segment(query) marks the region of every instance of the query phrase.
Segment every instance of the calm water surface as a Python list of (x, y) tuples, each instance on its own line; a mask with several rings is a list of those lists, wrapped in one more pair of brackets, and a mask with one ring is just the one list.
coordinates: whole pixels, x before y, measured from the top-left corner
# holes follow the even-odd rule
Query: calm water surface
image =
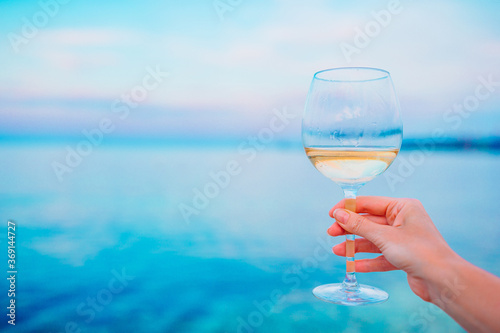
[[(2, 330), (40, 332), (271, 332), (422, 332), (463, 331), (440, 310), (418, 299), (408, 287), (405, 273), (396, 272), (359, 275), (360, 282), (378, 286), (390, 293), (390, 301), (377, 306), (354, 308), (337, 306), (318, 301), (310, 293), (319, 284), (341, 281), (345, 262), (330, 253), (330, 247), (342, 240), (326, 236), (326, 230), (331, 223), (327, 210), (343, 196), (340, 189), (316, 171), (300, 149), (268, 149), (258, 153), (254, 159), (231, 148), (195, 148), (131, 146), (103, 146), (96, 149), (59, 181), (52, 169), (52, 161), (65, 162), (65, 146), (2, 145), (0, 149), (0, 216), (6, 222), (10, 217), (17, 222), (17, 313), (15, 330), (7, 326), (5, 317), (0, 323)], [(459, 255), (500, 276), (500, 225), (495, 211), (500, 199), (500, 155), (483, 152), (437, 152), (424, 156), (403, 152), (387, 173), (395, 177), (380, 177), (362, 189), (359, 194), (419, 198), (444, 236)], [(6, 254), (6, 230), (5, 226), (0, 243)], [(219, 172), (229, 167), (234, 174), (224, 178)], [(202, 198), (199, 193), (206, 190), (210, 198)], [(5, 280), (0, 286), (5, 292), (8, 288)], [(4, 306), (9, 301), (2, 292)], [(218, 174), (220, 186), (213, 181)]]

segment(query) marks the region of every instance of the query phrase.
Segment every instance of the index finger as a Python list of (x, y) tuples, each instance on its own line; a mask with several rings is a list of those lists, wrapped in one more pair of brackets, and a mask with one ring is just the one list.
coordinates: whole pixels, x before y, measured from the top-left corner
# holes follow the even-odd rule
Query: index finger
[[(381, 216), (385, 216), (388, 206), (392, 203), (399, 199), (387, 197), (373, 196), (361, 196), (356, 198), (356, 213), (368, 213), (374, 215)], [(343, 199), (335, 205), (329, 212), (330, 216), (333, 217), (333, 211), (338, 208), (345, 209), (345, 199)]]

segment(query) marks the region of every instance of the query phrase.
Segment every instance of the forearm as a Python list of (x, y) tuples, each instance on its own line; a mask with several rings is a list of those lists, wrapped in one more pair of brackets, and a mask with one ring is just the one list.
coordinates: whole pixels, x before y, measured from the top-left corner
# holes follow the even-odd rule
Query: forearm
[(469, 263), (457, 255), (441, 264), (439, 268), (434, 271), (430, 279), (430, 292), (431, 302), (438, 306), (447, 313), (469, 332), (500, 332), (500, 278), (493, 275)]

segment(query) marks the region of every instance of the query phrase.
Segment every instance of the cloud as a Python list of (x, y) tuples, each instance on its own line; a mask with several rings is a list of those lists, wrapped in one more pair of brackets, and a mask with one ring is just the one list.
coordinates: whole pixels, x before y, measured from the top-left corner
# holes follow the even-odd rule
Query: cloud
[[(46, 30), (34, 41), (23, 56), (10, 61), (4, 80), (0, 81), (0, 90), (9, 95), (30, 96), (107, 98), (114, 99), (138, 83), (144, 73), (144, 67), (159, 65), (172, 74), (167, 83), (150, 96), (145, 103), (162, 106), (166, 108), (197, 109), (200, 114), (219, 109), (232, 110), (234, 114), (259, 117), (273, 108), (285, 105), (296, 107), (303, 102), (313, 73), (321, 69), (345, 66), (367, 66), (384, 68), (392, 73), (400, 98), (412, 108), (405, 111), (416, 115), (433, 113), (455, 101), (475, 87), (477, 77), (492, 72), (499, 78), (500, 45), (498, 35), (491, 31), (494, 23), (471, 14), (472, 4), (447, 1), (433, 4), (431, 10), (428, 4), (414, 1), (402, 1), (403, 12), (392, 17), (391, 22), (349, 63), (341, 53), (340, 43), (353, 43), (356, 34), (374, 19), (372, 13), (387, 9), (388, 1), (354, 3), (317, 0), (306, 3), (280, 0), (269, 4), (250, 2), (237, 7), (222, 23), (190, 18), (128, 30), (124, 28), (68, 27)], [(161, 22), (162, 15), (151, 16), (151, 22)], [(484, 13), (490, 7), (480, 7), (479, 11)]]
[(39, 39), (35, 41), (31, 57), (39, 59), (41, 68), (57, 68), (65, 70), (72, 70), (76, 71), (89, 68), (101, 67), (118, 64), (124, 56), (117, 50), (122, 47), (128, 47), (136, 45), (140, 42), (140, 35), (136, 32), (121, 30), (95, 29), (63, 29), (45, 30)]
[(66, 46), (89, 47), (103, 46), (112, 47), (122, 45), (128, 45), (140, 42), (140, 34), (136, 31), (130, 31), (114, 29), (110, 29), (82, 28), (78, 29), (70, 28), (62, 28), (60, 29), (45, 30), (40, 37), (40, 42), (44, 44), (59, 46)]

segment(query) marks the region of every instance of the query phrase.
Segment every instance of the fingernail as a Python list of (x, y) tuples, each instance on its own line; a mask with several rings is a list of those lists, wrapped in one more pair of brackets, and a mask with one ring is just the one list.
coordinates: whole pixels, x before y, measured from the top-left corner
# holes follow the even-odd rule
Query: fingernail
[(346, 223), (349, 217), (349, 215), (345, 210), (341, 209), (337, 209), (333, 212), (333, 216), (339, 223), (344, 224)]

